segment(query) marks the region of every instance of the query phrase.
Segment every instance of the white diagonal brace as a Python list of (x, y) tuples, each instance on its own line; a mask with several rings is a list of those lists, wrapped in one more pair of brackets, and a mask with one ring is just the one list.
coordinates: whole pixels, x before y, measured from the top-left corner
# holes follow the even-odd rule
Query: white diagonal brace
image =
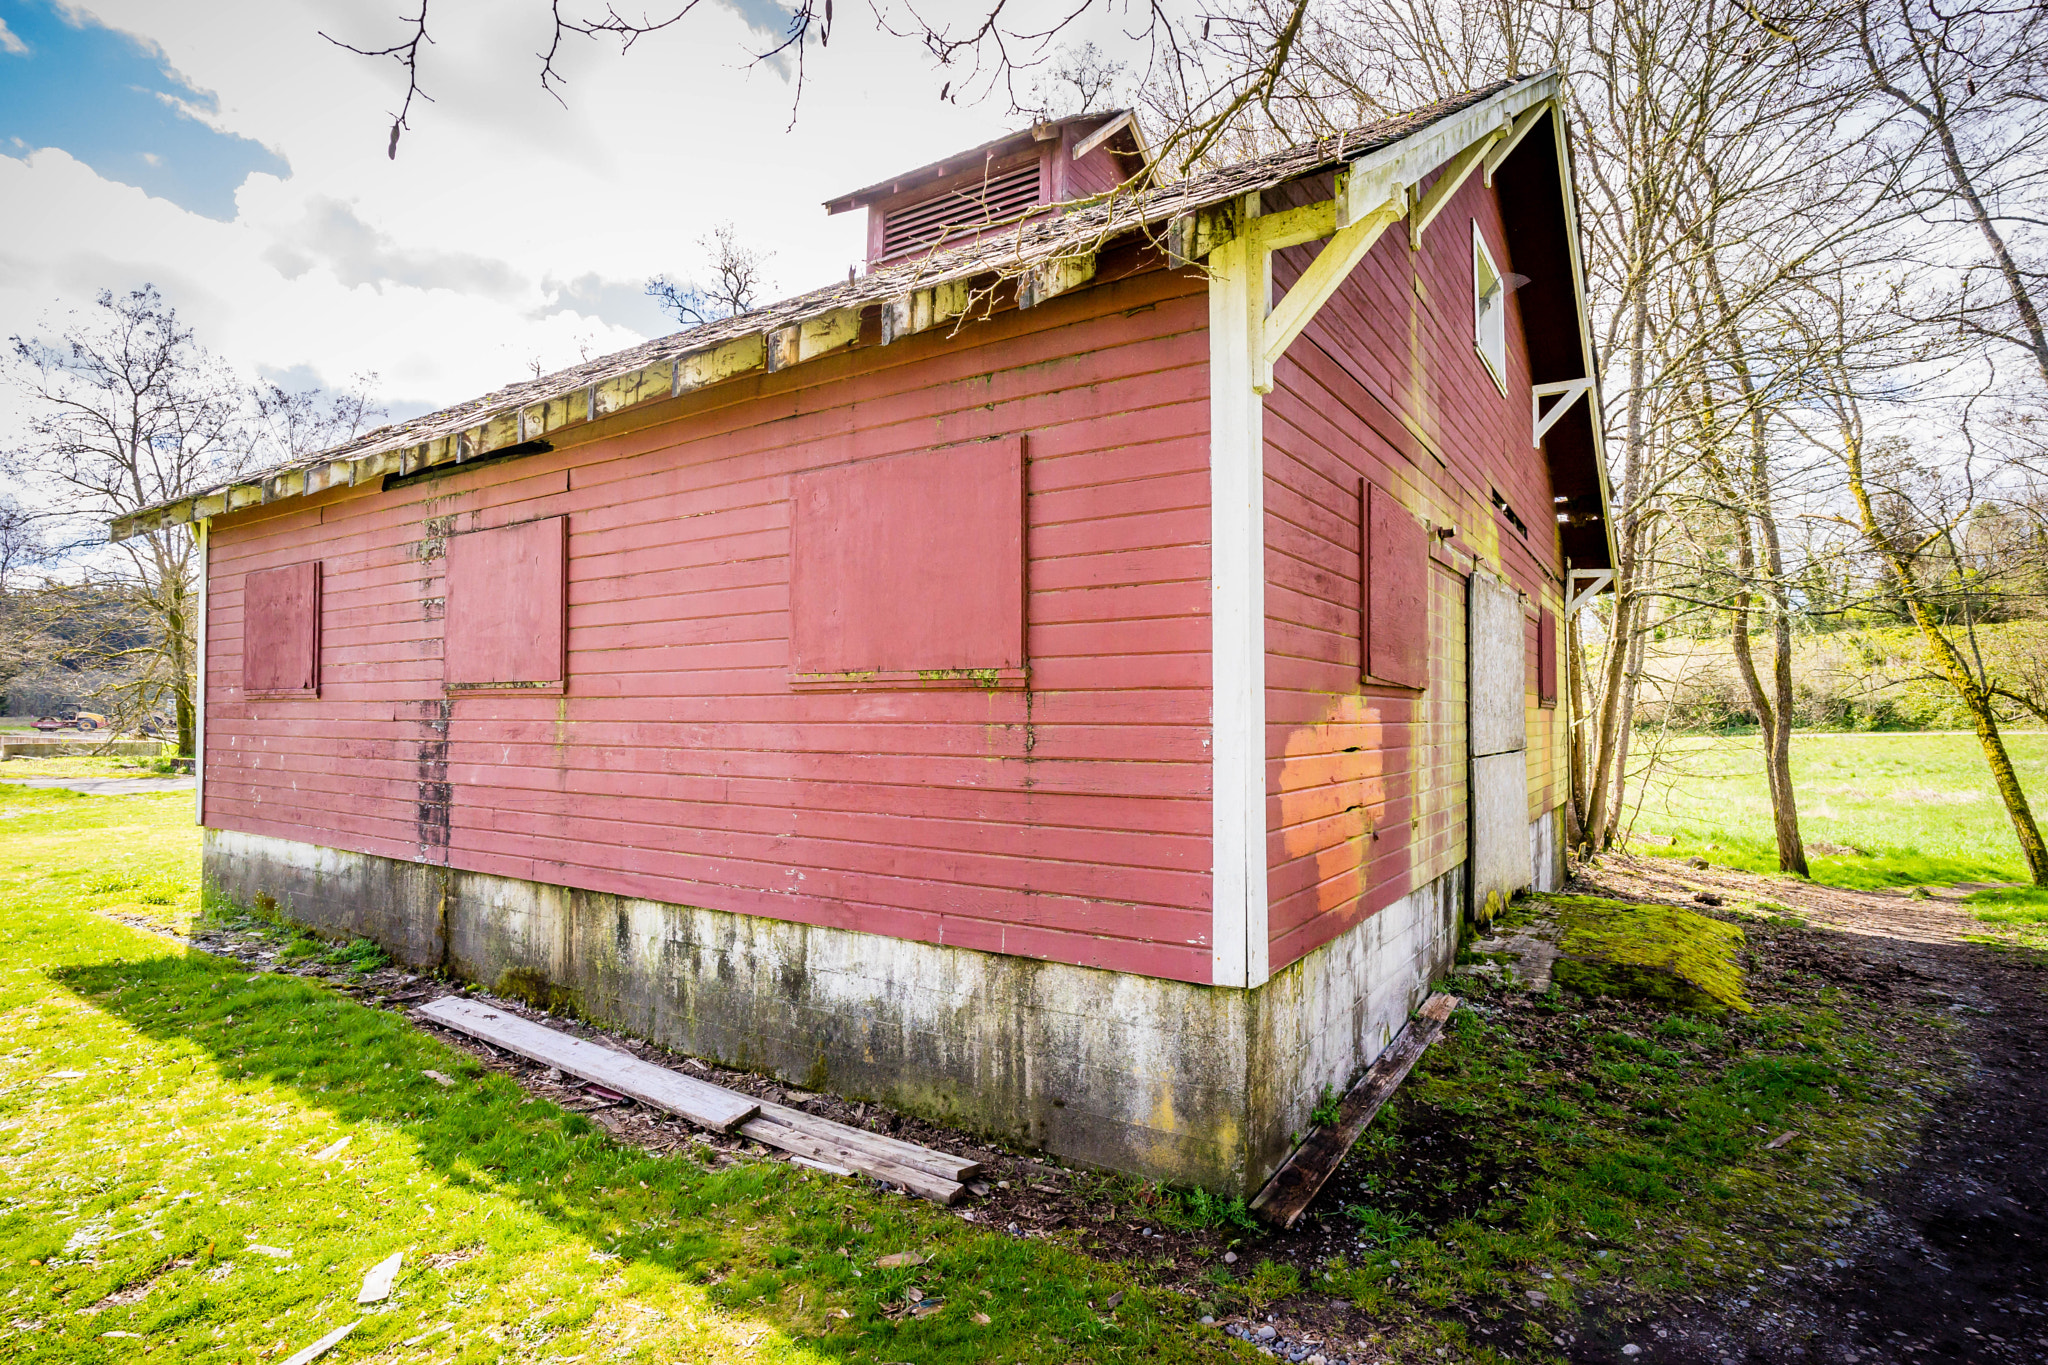
[(1254, 387), (1261, 393), (1271, 392), (1273, 365), (1370, 250), (1387, 228), (1406, 214), (1405, 200), (1397, 198), (1336, 233), (1264, 321)]
[(1486, 153), (1483, 166), (1483, 183), (1490, 188), (1497, 169), (1515, 149), (1541, 116), (1555, 106), (1555, 100), (1547, 100), (1524, 111), (1515, 121), (1504, 137)]
[(1611, 582), (1614, 576), (1612, 570), (1574, 570), (1570, 572), (1565, 613), (1568, 618)]
[[(1546, 433), (1578, 399), (1589, 392), (1592, 382), (1590, 377), (1572, 380), (1532, 385), (1532, 447), (1540, 447)], [(1544, 397), (1560, 395), (1559, 400), (1547, 412), (1543, 411), (1541, 401)]]
[(1480, 139), (1461, 150), (1447, 165), (1428, 191), (1418, 201), (1409, 221), (1410, 250), (1420, 250), (1424, 231), (1478, 166), (1488, 150), (1507, 133), (1502, 129)]

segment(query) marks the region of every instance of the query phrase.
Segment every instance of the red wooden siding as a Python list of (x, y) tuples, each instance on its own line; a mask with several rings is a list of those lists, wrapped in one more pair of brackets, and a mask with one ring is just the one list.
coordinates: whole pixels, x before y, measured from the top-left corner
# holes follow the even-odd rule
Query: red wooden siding
[(1427, 686), (1429, 661), (1428, 534), (1423, 522), (1385, 489), (1361, 480), (1361, 502), (1364, 520), (1361, 610), (1364, 640), (1364, 679), (1415, 690)]
[[(346, 490), (216, 520), (209, 624), (206, 819), (210, 825), (589, 889), (1199, 981), (1210, 971), (1207, 283), (1155, 271), (1105, 283), (949, 336), (932, 334), (732, 382), (682, 400), (660, 420), (624, 415), (595, 440), (383, 491)], [(791, 685), (791, 483), (807, 471), (1028, 434), (1026, 639), (1031, 689), (809, 691)], [(442, 612), (453, 546), (468, 532), (566, 516), (568, 689), (562, 697), (445, 691)], [(242, 574), (317, 554), (326, 560), (327, 679), (320, 702), (254, 702), (239, 690), (244, 621)]]
[(1546, 606), (1540, 610), (1537, 633), (1536, 690), (1539, 707), (1554, 707), (1558, 699), (1557, 684), (1558, 650), (1556, 614)]
[(1017, 670), (1024, 664), (1024, 455), (1020, 437), (806, 471), (791, 477), (791, 669), (798, 674), (868, 672), (916, 676), (967, 670)]
[(245, 692), (285, 695), (318, 693), (319, 678), (320, 624), (320, 562), (310, 561), (249, 573), (244, 584), (247, 647), (242, 657), (242, 685)]
[[(1275, 971), (1465, 859), (1464, 567), (1475, 552), (1540, 601), (1553, 601), (1559, 568), (1547, 468), (1530, 442), (1528, 369), (1518, 308), (1510, 295), (1507, 394), (1504, 398), (1474, 346), (1471, 224), (1476, 220), (1501, 270), (1511, 270), (1495, 195), (1475, 175), (1429, 228), (1421, 251), (1411, 252), (1404, 224), (1388, 232), (1282, 358), (1266, 406), (1267, 637), (1270, 962)], [(1448, 545), (1430, 539), (1428, 690), (1418, 696), (1359, 681), (1363, 667), (1385, 677), (1361, 647), (1361, 608), (1377, 587), (1358, 579), (1362, 557), (1359, 484), (1365, 481), (1367, 510), (1382, 504), (1456, 532)], [(1551, 806), (1546, 714), (1531, 727), (1532, 812)], [(1282, 252), (1275, 260), (1275, 297), (1293, 282), (1321, 245)], [(1276, 210), (1329, 191), (1295, 186), (1264, 207)], [(1493, 502), (1496, 491), (1521, 516), (1529, 535), (1517, 533)]]
[(446, 548), (445, 681), (449, 687), (562, 685), (564, 678), (567, 523), (564, 517), (553, 517), (449, 537)]

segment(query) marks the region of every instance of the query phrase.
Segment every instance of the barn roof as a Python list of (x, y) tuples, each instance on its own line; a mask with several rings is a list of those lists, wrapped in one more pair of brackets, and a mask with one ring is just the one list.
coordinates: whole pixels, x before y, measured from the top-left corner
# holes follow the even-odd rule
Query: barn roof
[(1348, 131), (1164, 185), (1100, 196), (1023, 224), (1015, 231), (886, 267), (769, 306), (715, 321), (361, 435), (354, 440), (215, 487), (145, 507), (111, 522), (112, 540), (232, 511), (479, 458), (545, 450), (555, 431), (764, 368), (776, 371), (853, 344), (867, 309), (881, 309), (883, 341), (954, 319), (966, 311), (973, 281), (993, 275), (1017, 280), (1026, 305), (1089, 278), (1069, 268), (1116, 238), (1161, 228), (1172, 221), (1393, 148), (1470, 109), (1557, 82), (1553, 73), (1502, 81)]

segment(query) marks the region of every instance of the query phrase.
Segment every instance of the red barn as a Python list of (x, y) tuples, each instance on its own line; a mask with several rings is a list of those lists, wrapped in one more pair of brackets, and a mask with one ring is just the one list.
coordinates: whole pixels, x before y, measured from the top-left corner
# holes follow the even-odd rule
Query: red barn
[(870, 269), (860, 278), (525, 384), (117, 523), (115, 535), (191, 521), (205, 541), (201, 818), (208, 881), (244, 900), (265, 892), (320, 932), (373, 937), (398, 956), (729, 1063), (884, 1102), (1076, 1160), (1245, 1191), (1275, 1167), (1325, 1085), (1343, 1086), (1372, 1059), (1452, 960), (1462, 920), (1561, 873), (1566, 782), (1556, 622), (1611, 562), (1590, 347), (1556, 77), (1501, 84), (1354, 132), (1156, 189), (1125, 188), (1145, 153), (1126, 115), (1055, 121), (832, 203), (869, 212)]

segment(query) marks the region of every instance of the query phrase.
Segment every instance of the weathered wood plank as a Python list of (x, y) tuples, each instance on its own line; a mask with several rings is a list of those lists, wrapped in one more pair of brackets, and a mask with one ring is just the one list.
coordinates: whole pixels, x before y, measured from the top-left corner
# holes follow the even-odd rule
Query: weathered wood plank
[(546, 1027), (476, 1001), (444, 997), (418, 1009), (419, 1016), (654, 1106), (677, 1114), (703, 1127), (729, 1132), (746, 1123), (760, 1111), (753, 1099)]
[(1337, 1123), (1314, 1131), (1276, 1171), (1249, 1206), (1263, 1220), (1282, 1229), (1292, 1227), (1364, 1130), (1431, 1043), (1436, 1040), (1459, 1001), (1445, 992), (1432, 995), (1404, 1029), (1343, 1098)]
[(979, 1162), (826, 1119), (792, 1107), (763, 1102), (760, 1108), (760, 1118), (773, 1120), (817, 1140), (839, 1142), (855, 1150), (868, 1152), (879, 1158), (924, 1170), (939, 1177), (962, 1182), (980, 1173), (984, 1167)]
[[(902, 1163), (853, 1142), (815, 1129), (797, 1127), (765, 1114), (743, 1124), (739, 1130), (742, 1135), (784, 1151), (819, 1162), (844, 1167), (899, 1185), (919, 1196), (947, 1206), (957, 1201), (963, 1192), (963, 1184), (918, 1166)], [(840, 1125), (829, 1125), (847, 1135), (870, 1136)]]

